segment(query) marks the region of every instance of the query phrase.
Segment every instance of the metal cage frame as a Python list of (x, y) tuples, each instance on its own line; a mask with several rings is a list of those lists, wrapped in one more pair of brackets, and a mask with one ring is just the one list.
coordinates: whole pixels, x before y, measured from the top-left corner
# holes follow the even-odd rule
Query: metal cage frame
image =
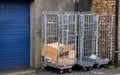
[[(66, 12), (63, 14), (61, 14), (57, 11), (44, 11), (42, 16), (42, 20), (41, 25), (42, 23), (42, 43), (41, 41), (42, 47), (42, 52), (43, 52), (41, 61), (43, 66), (48, 66), (60, 69), (60, 72), (63, 72), (64, 69), (69, 69), (70, 72), (73, 65), (74, 66), (76, 64), (82, 66), (85, 71), (86, 69), (84, 68), (89, 67), (90, 69), (95, 65), (93, 64), (97, 64), (99, 66), (108, 64), (108, 62), (112, 60), (113, 56), (112, 56), (113, 34), (113, 15), (99, 15), (92, 12), (81, 12), (83, 13), (75, 12)], [(68, 63), (69, 65), (65, 65), (59, 66), (61, 63), (61, 56), (63, 56), (62, 58), (67, 59), (69, 58), (65, 56), (68, 55), (69, 55), (69, 49), (71, 45), (75, 47), (70, 48), (73, 49), (74, 53), (73, 52), (74, 59), (74, 63), (72, 64), (71, 65), (68, 59)], [(47, 54), (47, 48), (46, 44), (47, 45), (54, 47), (53, 45), (57, 46), (56, 49), (57, 49), (56, 60), (53, 61), (53, 58), (49, 58), (53, 55), (53, 53), (51, 53)], [(61, 52), (63, 48), (64, 45), (66, 49), (67, 51), (68, 49), (68, 53), (66, 52), (62, 54)], [(66, 63), (65, 60), (64, 63)], [(49, 55), (49, 57), (47, 56)], [(53, 51), (53, 48), (52, 49)]]
[[(45, 67), (45, 66), (50, 66), (51, 67), (57, 68), (60, 69), (60, 72), (63, 72), (64, 69), (69, 69), (70, 72), (73, 65), (74, 66), (76, 62), (76, 38), (77, 37), (76, 34), (77, 34), (77, 30), (76, 30), (77, 29), (77, 17), (76, 17), (76, 14), (71, 12), (71, 13), (68, 13), (67, 12), (65, 14), (60, 14), (58, 12), (49, 12), (49, 11), (43, 12), (43, 22), (42, 22), (42, 47), (41, 48), (44, 48), (42, 49), (43, 51), (42, 51), (44, 55), (42, 55), (44, 57), (41, 60), (42, 61), (42, 65)], [(50, 55), (48, 56), (47, 52), (46, 51), (50, 50), (50, 48), (48, 49), (48, 47), (47, 47), (44, 49), (45, 45), (51, 45), (52, 44), (53, 47), (53, 44), (56, 45), (56, 42), (57, 42), (57, 48), (56, 49), (59, 50), (57, 51), (57, 58), (56, 58), (57, 60), (55, 60), (55, 63), (56, 61), (58, 62), (56, 64), (53, 63), (52, 62), (54, 62), (54, 61), (51, 61), (51, 63), (48, 62), (48, 57), (50, 61), (50, 57), (52, 57), (51, 60), (53, 60), (52, 58), (53, 58), (52, 55), (55, 55), (52, 53), (52, 50), (54, 51), (54, 49), (53, 48), (51, 49), (51, 53), (49, 53)], [(63, 61), (64, 63), (67, 63), (68, 65), (64, 65), (63, 63), (61, 67), (61, 61), (62, 61), (62, 59), (68, 59), (68, 61)], [(64, 49), (64, 50), (66, 49), (66, 50), (69, 50), (69, 54), (67, 52), (61, 53), (62, 50)], [(70, 58), (70, 56), (67, 57), (66, 55), (72, 55), (73, 54), (72, 58)], [(75, 62), (71, 64), (71, 61), (70, 60), (73, 60)], [(72, 53), (70, 54), (70, 51), (73, 51), (74, 53)], [(73, 50), (69, 50), (72, 47)], [(65, 46), (64, 48), (63, 46)], [(55, 17), (57, 17), (55, 18)], [(67, 13), (67, 14), (66, 14)], [(67, 63), (68, 62), (68, 63)], [(69, 64), (70, 63), (70, 64)]]

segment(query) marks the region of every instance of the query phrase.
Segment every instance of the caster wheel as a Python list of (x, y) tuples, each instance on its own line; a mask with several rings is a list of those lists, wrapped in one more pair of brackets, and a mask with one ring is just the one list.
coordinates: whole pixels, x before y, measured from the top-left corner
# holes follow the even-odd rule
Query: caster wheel
[(103, 66), (105, 67), (103, 68), (108, 68), (108, 64), (107, 64)]
[(92, 67), (89, 67), (88, 70), (91, 71), (92, 69)]
[(95, 68), (99, 69), (100, 67), (100, 65), (96, 65), (98, 66)]
[(71, 67), (69, 70), (70, 74), (72, 71)]
[(85, 73), (87, 70), (87, 68), (84, 67), (83, 70)]
[(60, 72), (60, 74), (63, 74), (64, 72), (65, 71), (61, 69)]
[(41, 66), (41, 69), (44, 70), (47, 68), (45, 66)]

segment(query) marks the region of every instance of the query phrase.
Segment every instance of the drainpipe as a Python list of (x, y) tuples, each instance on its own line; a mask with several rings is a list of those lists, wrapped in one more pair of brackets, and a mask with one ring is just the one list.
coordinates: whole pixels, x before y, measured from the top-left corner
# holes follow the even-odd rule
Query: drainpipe
[[(75, 3), (74, 10), (76, 12), (80, 11), (79, 10), (79, 0), (74, 0), (74, 5)], [(78, 25), (79, 25), (79, 21), (78, 23), (79, 17), (77, 16), (77, 33), (79, 29), (78, 30), (79, 26)], [(77, 53), (76, 57), (78, 57), (78, 41), (76, 42), (77, 48)], [(78, 35), (76, 39), (78, 40)]]
[(79, 0), (75, 0), (75, 6), (74, 11), (79, 11)]
[(116, 24), (115, 27), (116, 25), (115, 32), (115, 37), (116, 41), (115, 46), (116, 44), (115, 51), (115, 55), (114, 60), (115, 68), (119, 67), (118, 66), (118, 51), (119, 53), (118, 48), (118, 28), (119, 20), (118, 22), (119, 18), (119, 0), (116, 0), (116, 22), (115, 20)]

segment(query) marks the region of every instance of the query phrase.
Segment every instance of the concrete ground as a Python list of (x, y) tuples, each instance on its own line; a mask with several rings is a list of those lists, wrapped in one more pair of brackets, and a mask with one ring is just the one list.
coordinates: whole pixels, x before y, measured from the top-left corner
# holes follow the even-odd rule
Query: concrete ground
[(56, 70), (52, 69), (48, 69), (46, 70), (42, 70), (37, 73), (29, 74), (27, 75), (120, 75), (120, 70), (116, 69), (94, 69), (90, 71), (86, 72), (84, 72), (81, 70), (73, 70), (72, 74), (71, 72), (70, 74), (67, 70), (64, 74), (58, 74), (60, 73)]
[(27, 71), (27, 70), (13, 72), (12, 74), (12, 72), (8, 73), (10, 72), (6, 73), (0, 73), (0, 75), (120, 75), (120, 69), (103, 69), (105, 68), (98, 69), (94, 69), (90, 71), (86, 72), (83, 72), (80, 68), (76, 68), (72, 70), (74, 71), (71, 73), (70, 73), (66, 70), (64, 74), (59, 74), (59, 72), (57, 69), (49, 68), (45, 69), (47, 70), (40, 70), (37, 72), (34, 70)]

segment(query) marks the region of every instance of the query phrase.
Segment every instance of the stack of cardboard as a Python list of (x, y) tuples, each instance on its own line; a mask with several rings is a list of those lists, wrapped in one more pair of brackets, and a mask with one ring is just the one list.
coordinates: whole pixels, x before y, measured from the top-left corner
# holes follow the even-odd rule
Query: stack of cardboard
[(43, 57), (47, 57), (49, 61), (48, 62), (58, 66), (62, 66), (73, 65), (74, 64), (75, 54), (74, 48), (74, 44), (68, 45), (61, 44), (57, 43), (54, 43), (50, 44), (44, 44), (42, 51), (42, 55)]

